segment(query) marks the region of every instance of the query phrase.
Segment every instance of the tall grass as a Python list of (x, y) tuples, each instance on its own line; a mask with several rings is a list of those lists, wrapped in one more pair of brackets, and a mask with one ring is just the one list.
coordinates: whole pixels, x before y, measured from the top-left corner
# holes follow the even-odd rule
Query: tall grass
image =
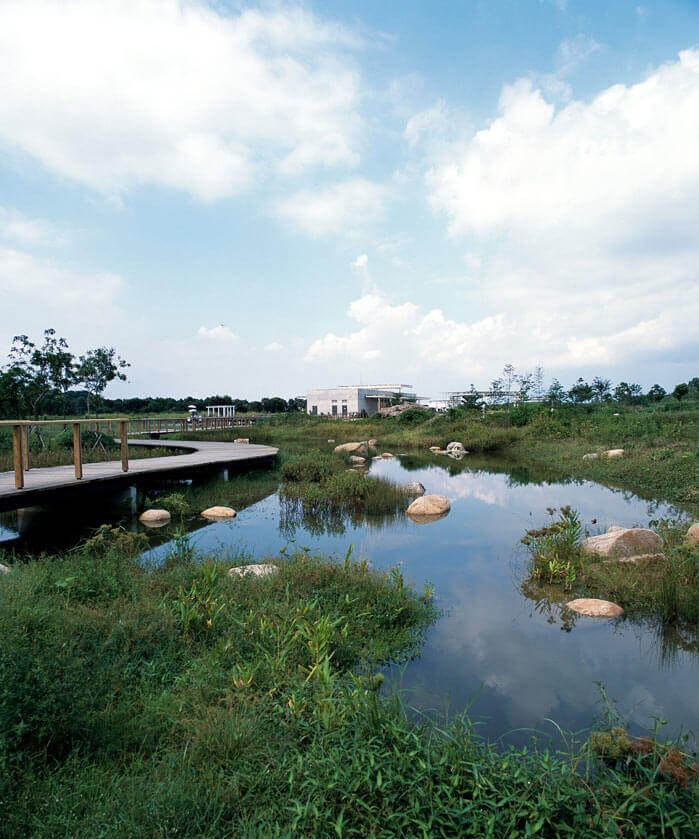
[(226, 837), (571, 836), (689, 836), (696, 829), (692, 767), (687, 754), (655, 742), (633, 750), (616, 730), (590, 744), (569, 742), (560, 754), (533, 743), (519, 751), (497, 752), (480, 740), (467, 718), (457, 718), (446, 728), (421, 726), (408, 718), (398, 698), (383, 696), (374, 669), (379, 662), (417, 654), (422, 633), (435, 616), (427, 594), (422, 599), (406, 586), (398, 568), (379, 576), (349, 556), (343, 564), (301, 555), (277, 561), (279, 574), (265, 579), (230, 579), (226, 566), (211, 561), (183, 562), (173, 555), (165, 566), (149, 570), (125, 550), (94, 554), (84, 551), (17, 566), (0, 581), (0, 837)]

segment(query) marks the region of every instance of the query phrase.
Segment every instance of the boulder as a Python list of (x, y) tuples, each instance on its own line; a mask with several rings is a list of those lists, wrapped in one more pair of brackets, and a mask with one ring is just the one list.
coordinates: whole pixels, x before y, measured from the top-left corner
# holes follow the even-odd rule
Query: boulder
[(419, 482), (407, 482), (409, 483), (399, 484), (398, 488), (407, 494), (419, 496), (423, 496), (425, 493), (425, 487)]
[(449, 443), (446, 448), (447, 452), (464, 452), (465, 448), (461, 442), (454, 441)]
[(226, 506), (213, 506), (202, 511), (201, 515), (206, 518), (217, 519), (232, 518), (236, 516), (237, 514), (235, 510)]
[(418, 498), (411, 503), (406, 511), (411, 518), (418, 517), (440, 517), (447, 514), (450, 510), (450, 503), (445, 496), (437, 494), (428, 494)]
[(153, 508), (144, 511), (139, 517), (139, 521), (148, 525), (162, 525), (170, 521), (171, 515), (169, 511), (164, 509), (157, 509)]
[(607, 558), (637, 557), (644, 555), (655, 555), (660, 553), (662, 546), (662, 540), (654, 531), (641, 528), (624, 528), (616, 526), (611, 528), (605, 533), (585, 539), (581, 545), (583, 552)]
[(377, 442), (379, 442), (375, 439), (368, 439), (367, 443), (369, 447), (374, 448), (377, 446)]
[(429, 450), (433, 452), (438, 452), (440, 451), (440, 447), (438, 446), (431, 446), (430, 445)]
[(381, 458), (384, 459), (391, 459), (395, 457), (396, 456), (389, 452), (385, 452), (381, 454)]
[(351, 442), (338, 445), (334, 448), (334, 453), (341, 453), (354, 454), (358, 456), (367, 457), (368, 455), (368, 446), (366, 442)]
[(236, 567), (229, 569), (228, 576), (236, 578), (251, 576), (260, 577), (270, 576), (278, 573), (279, 569), (276, 565), (269, 563), (254, 564)]
[(582, 459), (583, 461), (596, 459), (600, 458), (598, 453), (588, 453), (583, 455)]
[(607, 450), (603, 453), (605, 457), (610, 458), (616, 458), (623, 457), (625, 453), (625, 449), (611, 449)]
[(366, 462), (366, 458), (356, 455), (351, 455), (349, 458), (349, 462), (353, 464), (363, 464)]
[(4, 565), (5, 564), (0, 564), (0, 573), (8, 573), (10, 572), (10, 568)]
[(236, 438), (233, 443), (242, 444), (249, 444), (250, 442), (249, 438)]
[(622, 616), (625, 612), (620, 606), (612, 602), (598, 599), (588, 598), (581, 598), (566, 603), (567, 608), (580, 614), (592, 617), (606, 618)]
[(699, 546), (699, 522), (698, 522), (691, 525), (687, 532), (686, 536), (686, 540), (687, 544), (693, 547)]

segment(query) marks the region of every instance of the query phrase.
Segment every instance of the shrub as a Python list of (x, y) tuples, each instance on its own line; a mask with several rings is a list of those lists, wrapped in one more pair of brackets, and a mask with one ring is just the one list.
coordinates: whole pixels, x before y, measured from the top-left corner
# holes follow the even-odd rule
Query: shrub
[(300, 482), (320, 483), (326, 480), (329, 476), (342, 470), (345, 466), (341, 457), (333, 454), (327, 454), (320, 451), (314, 451), (283, 464), (281, 471), (282, 479), (287, 482)]

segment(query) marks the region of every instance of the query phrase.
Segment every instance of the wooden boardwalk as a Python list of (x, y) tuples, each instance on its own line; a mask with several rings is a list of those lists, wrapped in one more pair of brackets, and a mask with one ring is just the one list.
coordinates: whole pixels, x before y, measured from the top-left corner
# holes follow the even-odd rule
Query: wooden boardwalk
[(111, 488), (117, 490), (137, 483), (140, 478), (190, 476), (193, 472), (223, 470), (229, 466), (262, 465), (270, 462), (277, 452), (276, 448), (262, 445), (224, 442), (176, 441), (129, 439), (128, 444), (132, 446), (186, 449), (186, 453), (130, 460), (128, 473), (123, 471), (121, 460), (83, 464), (83, 478), (76, 479), (73, 464), (55, 467), (32, 468), (24, 473), (25, 485), (23, 489), (16, 489), (14, 472), (0, 472), (0, 509), (9, 509), (47, 503), (72, 493)]

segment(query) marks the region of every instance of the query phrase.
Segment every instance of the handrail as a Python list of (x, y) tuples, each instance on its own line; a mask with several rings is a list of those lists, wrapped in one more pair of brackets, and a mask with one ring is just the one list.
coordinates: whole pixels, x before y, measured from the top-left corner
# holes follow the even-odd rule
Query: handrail
[(247, 419), (240, 416), (219, 417), (211, 416), (190, 416), (185, 417), (149, 418), (131, 418), (121, 417), (105, 419), (35, 420), (0, 420), (0, 426), (12, 426), (13, 460), (16, 489), (24, 489), (24, 472), (30, 469), (29, 452), (29, 433), (31, 428), (47, 425), (63, 425), (65, 430), (71, 425), (73, 437), (73, 456), (76, 480), (80, 480), (83, 476), (81, 439), (82, 425), (98, 433), (117, 431), (119, 437), (122, 471), (129, 472), (128, 453), (128, 435), (179, 433), (190, 431), (220, 430), (254, 424), (254, 418)]

